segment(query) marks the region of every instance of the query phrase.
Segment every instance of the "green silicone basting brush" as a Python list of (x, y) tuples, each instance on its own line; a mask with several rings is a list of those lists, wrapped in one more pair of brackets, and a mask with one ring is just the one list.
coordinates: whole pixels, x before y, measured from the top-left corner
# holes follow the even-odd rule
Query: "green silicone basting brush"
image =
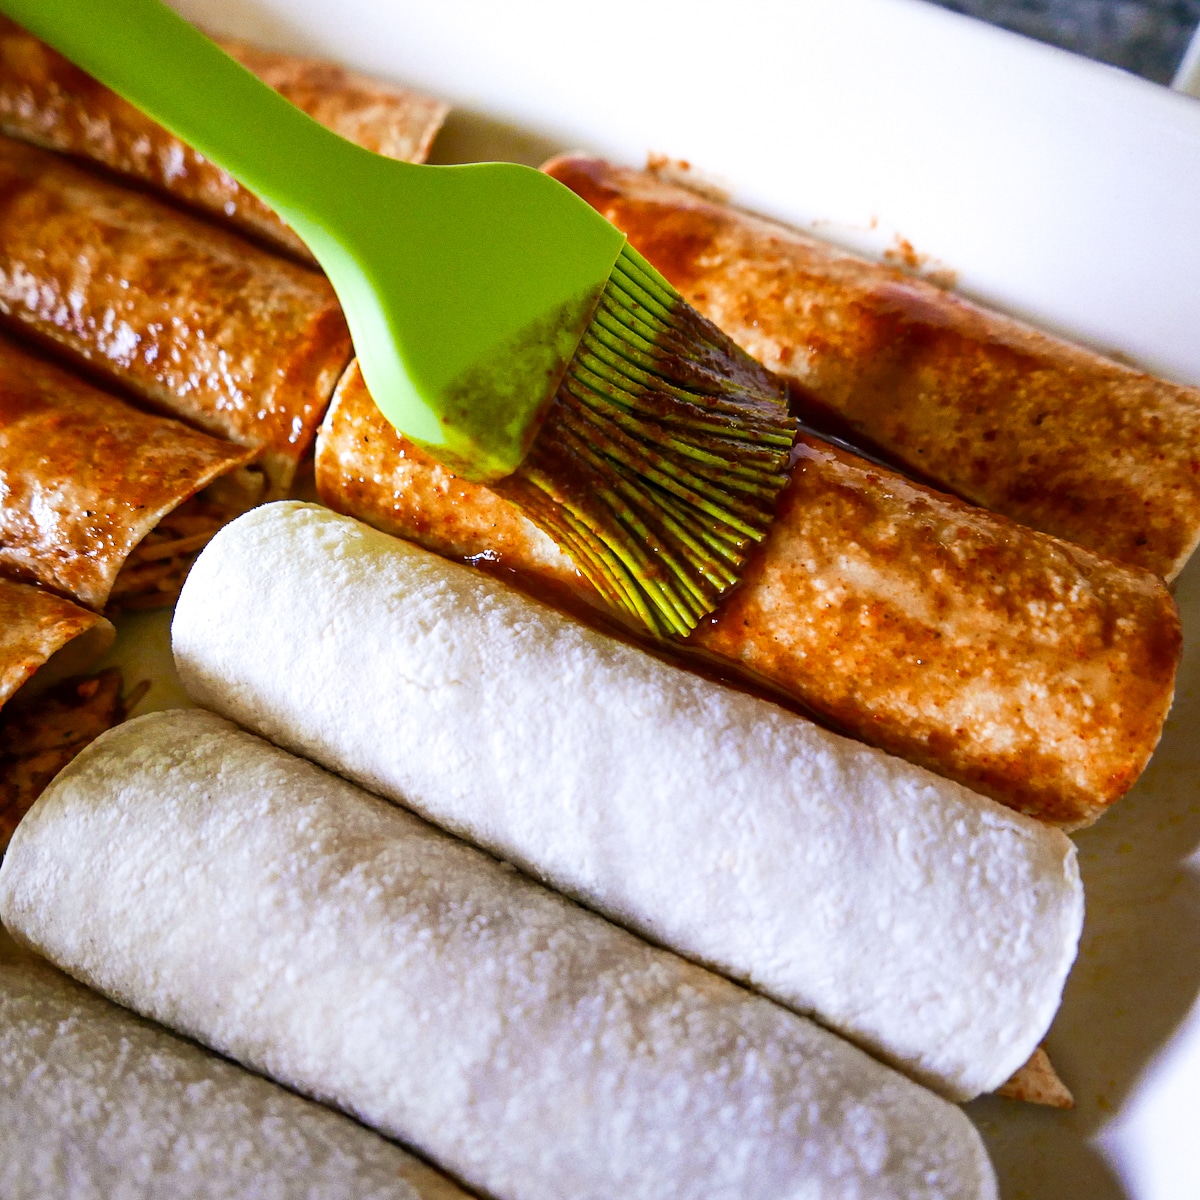
[(418, 166), (377, 156), (336, 136), (285, 101), (158, 0), (0, 0), (2, 10), (207, 156), (272, 206), (305, 241), (329, 277), (346, 313), (363, 373), (374, 400), (397, 430), (464, 477), (493, 485), (563, 546), (602, 596), (657, 636), (684, 636), (715, 608), (770, 525), (795, 433), (781, 384), (692, 309), (611, 225), (556, 180), (517, 164)]

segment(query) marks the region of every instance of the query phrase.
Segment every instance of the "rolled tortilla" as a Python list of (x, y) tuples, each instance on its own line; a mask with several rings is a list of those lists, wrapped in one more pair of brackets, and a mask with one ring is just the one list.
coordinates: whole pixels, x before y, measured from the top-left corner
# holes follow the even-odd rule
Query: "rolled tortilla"
[(1200, 442), (1200, 390), (1166, 382), (976, 305), (896, 268), (863, 260), (789, 228), (757, 218), (655, 176), (577, 155), (554, 160), (544, 168), (602, 212), (691, 302), (759, 361), (798, 385), (802, 412), (833, 418), (834, 428), (867, 440), (897, 462), (965, 498), (1038, 529), (1172, 580), (1200, 541), (1200, 478), (1195, 449)]
[[(275, 213), (223, 171), (17, 25), (0, 16), (0, 132), (91, 161), (142, 183), (306, 261), (313, 261), (306, 247)], [(376, 152), (407, 161), (422, 162), (446, 113), (445, 104), (414, 92), (366, 78), (324, 61), (266, 52), (240, 42), (222, 41), (224, 48), (277, 91), (333, 131)]]
[(0, 137), (0, 312), (12, 325), (157, 408), (207, 432), (257, 450), (275, 495), (286, 491), (352, 352), (349, 332), (330, 284), (317, 273), (282, 259), (152, 197), (96, 177), (55, 154)]
[(71, 678), (90, 667), (113, 642), (116, 633), (109, 620), (40, 589), (0, 577), (0, 710), (0, 799), (0, 855), (14, 830), (49, 779), (83, 746), (126, 714), (122, 702), (120, 672), (114, 670), (92, 679)]
[(35, 587), (0, 577), (0, 708), (4, 705), (37, 674), (37, 684), (47, 686), (55, 681), (84, 670), (110, 646), (115, 636), (115, 630), (109, 621), (70, 602)]
[(189, 710), (147, 716), (108, 734), (61, 774), (17, 833), (0, 873), (0, 916), (20, 937), (93, 986), (300, 1091), (323, 1098), (415, 1147), (472, 1187), (500, 1200), (591, 1200), (770, 1196), (994, 1198), (995, 1185), (979, 1138), (962, 1113), (806, 1020), (637, 939), (402, 811), (205, 713)]
[(908, 764), (838, 736), (763, 700), (730, 690), (605, 637), (481, 574), (315, 506), (284, 502), (255, 510), (219, 532), (195, 565), (176, 608), (172, 643), (181, 680), (195, 701), (418, 812), (634, 930), (817, 1018), (955, 1100), (1001, 1085), (1027, 1059), (1052, 1021), (1075, 952), (1084, 910), (1074, 848), (1065, 835)]
[(19, 948), (0, 929), (0, 1194), (7, 1200), (111, 1200), (136, 1196), (148, 1200), (442, 1200), (467, 1200), (464, 1192), (411, 1155), (337, 1114), (291, 1094), (124, 1011)]
[(191, 560), (216, 529), (252, 505), (262, 495), (262, 474), (242, 470), (254, 452), (195, 431), (178, 422), (147, 414), (0, 337), (0, 564), (0, 571), (43, 584), (97, 610), (104, 609), (112, 594), (117, 605), (133, 607), (173, 603)]
[[(833, 447), (803, 436), (772, 529), (736, 591), (678, 650), (703, 656), (704, 664), (767, 686), (842, 730), (1031, 815), (1072, 829), (1089, 823), (1132, 786), (1151, 756), (1169, 709), (1181, 647), (1181, 624), (1163, 582), (925, 488)], [(495, 492), (458, 478), (400, 437), (382, 417), (353, 366), (343, 378), (318, 437), (316, 471), (319, 496), (327, 505), (445, 555), (515, 572), (538, 590), (579, 602), (602, 603), (563, 552)]]

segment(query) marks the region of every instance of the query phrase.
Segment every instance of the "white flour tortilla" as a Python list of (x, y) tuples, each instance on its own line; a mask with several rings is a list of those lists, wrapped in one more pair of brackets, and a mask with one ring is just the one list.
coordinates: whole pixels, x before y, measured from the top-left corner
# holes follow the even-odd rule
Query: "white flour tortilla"
[(997, 1088), (1028, 1059), (1052, 1021), (1080, 934), (1084, 906), (1074, 847), (1064, 835), (895, 758), (825, 731), (769, 703), (719, 686), (594, 632), (476, 572), (315, 506), (286, 503), (259, 508), (225, 528), (203, 553), (189, 577), (173, 621), (174, 652), (183, 683), (195, 701), (416, 811), (627, 926), (820, 1019), (955, 1100)]
[(0, 929), (0, 1195), (6, 1200), (417, 1200), (467, 1200), (466, 1194), (414, 1157), (341, 1116), (298, 1097), (153, 1026), (83, 988), (18, 947)]
[(0, 872), (0, 917), (27, 942), (98, 989), (305, 1093), (327, 1100), (423, 1151), (455, 1175), (499, 1200), (663, 1200), (995, 1198), (995, 1182), (979, 1137), (963, 1113), (805, 1019), (636, 938), (401, 810), (206, 713), (187, 710), (145, 716), (106, 733), (61, 773), (18, 828)]

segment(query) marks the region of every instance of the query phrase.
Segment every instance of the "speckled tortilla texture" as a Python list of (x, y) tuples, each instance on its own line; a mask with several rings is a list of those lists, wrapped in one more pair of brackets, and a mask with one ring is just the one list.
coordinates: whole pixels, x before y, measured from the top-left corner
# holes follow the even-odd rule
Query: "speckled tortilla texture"
[[(1200, 389), (1170, 383), (979, 306), (896, 267), (864, 260), (806, 234), (720, 204), (656, 176), (579, 155), (556, 158), (542, 168), (596, 207), (699, 310), (756, 359), (798, 387), (802, 410), (833, 415), (853, 440), (868, 439), (893, 461), (975, 503), (1067, 541), (1172, 580), (1200, 542)], [(898, 260), (919, 258), (903, 245)]]
[(0, 929), (0, 1194), (7, 1200), (315, 1200), (467, 1200), (461, 1190), (406, 1152), (347, 1120), (172, 1035), (101, 998), (19, 948)]
[(88, 636), (91, 644), (79, 667), (91, 656), (99, 657), (115, 637), (115, 632), (110, 622), (98, 615), (39, 588), (0, 577), (0, 708), (56, 654), (76, 639)]
[(317, 273), (266, 251), (146, 193), (129, 189), (75, 165), (63, 156), (0, 136), (0, 315), (4, 323), (132, 397), (215, 436), (258, 450), (274, 494), (285, 494), (352, 352), (349, 330), (330, 283)]
[(69, 595), (87, 606), (101, 611), (129, 554), (167, 513), (222, 475), (250, 461), (253, 452), (193, 430), (179, 422), (145, 413), (7, 340), (0, 339), (0, 569)]
[(1024, 1063), (1049, 1026), (1076, 950), (1083, 904), (1074, 848), (1062, 834), (899, 760), (823, 730), (769, 703), (722, 687), (602, 636), (476, 572), (315, 506), (284, 503), (257, 509), (220, 532), (193, 569), (176, 611), (172, 637), (178, 671), (195, 701), (418, 812), (627, 926), (822, 1020), (955, 1100), (992, 1090)]
[[(1089, 824), (1132, 787), (1151, 757), (1170, 707), (1183, 636), (1174, 602), (1162, 580), (1012, 523), (802, 434), (793, 449), (790, 480), (778, 498), (772, 526), (733, 590), (676, 651), (694, 653), (794, 699), (843, 733), (929, 769), (1026, 814), (1071, 830)], [(318, 435), (314, 474), (320, 500), (335, 510), (449, 557), (488, 563), (543, 591), (552, 589), (586, 605), (606, 607), (561, 548), (494, 490), (459, 478), (399, 435), (382, 415), (354, 363), (342, 378)]]
[(995, 1184), (978, 1136), (962, 1113), (812, 1023), (616, 928), (413, 816), (206, 713), (190, 710), (141, 717), (104, 736), (60, 775), (19, 829), (0, 872), (0, 916), (29, 943), (100, 990), (299, 1090), (341, 1106), (419, 1149), (470, 1185), (500, 1200), (846, 1197), (995, 1197)]

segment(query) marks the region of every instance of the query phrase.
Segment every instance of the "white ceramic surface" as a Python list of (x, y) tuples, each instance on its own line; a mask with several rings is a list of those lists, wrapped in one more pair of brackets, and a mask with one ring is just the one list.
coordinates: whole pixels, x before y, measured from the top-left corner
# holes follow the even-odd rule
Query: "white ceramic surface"
[(830, 235), (855, 246), (883, 250), (898, 236), (957, 271), (964, 289), (1190, 382), (1200, 383), (1200, 203), (1200, 113), (1189, 98), (1121, 72), (914, 0), (612, 0), (600, 7), (559, 0), (176, 0), (181, 11), (214, 27), (290, 49), (321, 52), (372, 73), (420, 85), (461, 106), (454, 128), (469, 153), (507, 150), (536, 162), (553, 149), (587, 148), (636, 164), (650, 151), (689, 161), (729, 187), (742, 203), (799, 223), (821, 222)]
[[(958, 273), (964, 290), (1200, 385), (1200, 104), (1167, 90), (912, 0), (613, 0), (601, 7), (546, 0), (178, 0), (180, 11), (212, 28), (282, 49), (320, 53), (377, 75), (424, 87), (459, 106), (437, 151), (444, 162), (496, 155), (536, 163), (558, 149), (586, 148), (638, 165), (650, 151), (688, 160), (744, 203), (877, 253), (899, 236)], [(1137, 789), (1079, 842), (1090, 907), (1083, 949), (1048, 1044), (1079, 1103), (1068, 1115), (986, 1098), (969, 1106), (993, 1153), (1006, 1200), (1196, 1200), (1200, 1184), (1200, 852), (1200, 561), (1178, 584), (1188, 643), (1176, 705), (1161, 747)], [(165, 615), (126, 622), (114, 656), (137, 678), (148, 673), (159, 681), (144, 709), (178, 702), (170, 677)]]

